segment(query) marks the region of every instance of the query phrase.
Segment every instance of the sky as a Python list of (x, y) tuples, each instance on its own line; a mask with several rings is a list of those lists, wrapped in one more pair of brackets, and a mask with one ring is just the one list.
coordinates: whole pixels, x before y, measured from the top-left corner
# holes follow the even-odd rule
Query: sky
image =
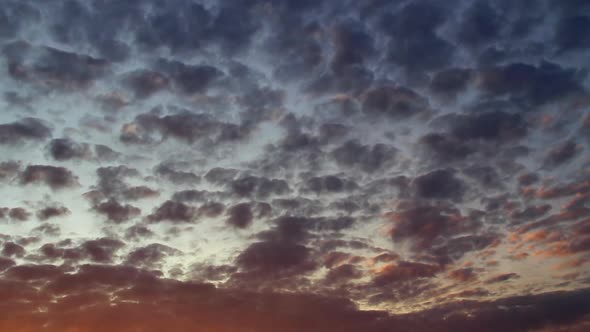
[(590, 4), (588, 0), (398, 0), (0, 0), (0, 330), (18, 332), (226, 332), (301, 332), (506, 331), (590, 331)]

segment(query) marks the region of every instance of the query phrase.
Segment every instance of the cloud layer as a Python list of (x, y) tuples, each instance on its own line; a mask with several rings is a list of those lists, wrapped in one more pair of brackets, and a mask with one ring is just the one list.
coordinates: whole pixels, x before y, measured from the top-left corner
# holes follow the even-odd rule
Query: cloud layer
[(525, 3), (495, 0), (437, 2), (428, 0), (386, 1), (229, 0), (119, 1), (72, 0), (60, 2), (6, 0), (0, 11), (0, 108), (0, 146), (3, 154), (0, 169), (0, 275), (0, 329), (15, 331), (133, 331), (450, 331), (584, 331), (589, 328), (590, 200), (590, 102), (587, 59), (590, 47), (590, 5), (585, 1), (534, 1)]

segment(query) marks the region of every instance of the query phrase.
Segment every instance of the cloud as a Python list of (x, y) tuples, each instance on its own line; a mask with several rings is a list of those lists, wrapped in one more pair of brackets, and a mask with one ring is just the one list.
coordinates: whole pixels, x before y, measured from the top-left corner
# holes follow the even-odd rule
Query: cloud
[[(528, 2), (481, 0), (450, 4), (432, 0), (387, 1), (249, 0), (100, 1), (96, 0), (41, 1), (5, 0), (0, 9), (0, 52), (3, 117), (0, 123), (0, 145), (6, 147), (0, 167), (0, 194), (7, 199), (0, 209), (0, 331), (237, 331), (473, 331), (584, 331), (588, 329), (588, 273), (585, 269), (590, 249), (590, 186), (588, 169), (588, 65), (582, 60), (588, 50), (586, 0)], [(543, 289), (530, 287), (539, 275), (544, 280)]]
[(380, 21), (383, 31), (390, 37), (387, 52), (389, 59), (398, 65), (412, 71), (428, 70), (443, 67), (449, 63), (454, 53), (451, 44), (437, 34), (435, 30), (443, 23), (446, 15), (450, 15), (444, 7), (432, 2), (409, 3), (395, 14), (387, 13), (381, 16)]
[(169, 78), (161, 73), (150, 70), (136, 70), (126, 75), (123, 80), (124, 85), (131, 89), (136, 98), (146, 98), (160, 91), (167, 89), (169, 86)]
[(363, 112), (372, 115), (382, 115), (390, 117), (394, 119), (401, 119), (411, 117), (427, 111), (429, 107), (428, 100), (417, 93), (407, 88), (397, 87), (383, 86), (368, 91), (364, 97), (362, 106)]
[(554, 41), (559, 48), (559, 52), (569, 52), (577, 50), (581, 50), (590, 46), (590, 41), (587, 37), (577, 38), (572, 38), (572, 34), (581, 34), (583, 37), (590, 29), (590, 20), (588, 17), (580, 15), (561, 18), (556, 27), (554, 37)]
[(55, 160), (59, 161), (63, 161), (73, 159), (88, 159), (91, 157), (91, 153), (89, 145), (87, 144), (76, 143), (70, 139), (64, 138), (59, 139), (55, 139), (51, 140), (47, 147), (48, 151)]
[(190, 184), (192, 185), (200, 183), (201, 177), (191, 172), (187, 172), (175, 170), (171, 165), (161, 164), (155, 169), (155, 173), (160, 176), (175, 184)]
[(26, 251), (23, 247), (15, 243), (11, 242), (5, 242), (3, 245), (2, 250), (1, 252), (3, 256), (8, 257), (16, 257), (21, 258), (25, 255)]
[(474, 114), (450, 115), (443, 119), (450, 125), (451, 129), (450, 133), (456, 138), (460, 140), (471, 141), (491, 141), (500, 142), (517, 140), (527, 135), (528, 131), (528, 126), (520, 114), (512, 114), (502, 111), (490, 111), (488, 112), (479, 112)]
[(125, 181), (126, 178), (140, 177), (140, 173), (137, 169), (123, 165), (115, 166), (100, 167), (96, 169), (97, 181), (96, 189), (103, 195), (107, 197), (115, 197), (122, 194), (124, 192), (129, 189), (129, 188)]
[(197, 215), (197, 209), (194, 207), (183, 203), (170, 200), (167, 200), (154, 210), (152, 214), (148, 215), (147, 217), (150, 222), (154, 222), (169, 221), (175, 223), (189, 223), (194, 221)]
[(401, 261), (399, 262), (390, 264), (386, 266), (374, 277), (373, 282), (376, 286), (382, 287), (387, 285), (409, 281), (424, 278), (432, 278), (443, 269), (439, 266), (426, 264), (415, 262)]
[(439, 169), (426, 174), (421, 175), (417, 177), (412, 181), (412, 185), (418, 197), (429, 199), (447, 199), (455, 201), (461, 201), (466, 189), (465, 184), (455, 176), (455, 171), (452, 169)]
[(242, 128), (238, 125), (238, 129), (245, 129), (242, 133), (236, 137), (227, 137), (228, 131), (234, 131), (236, 124), (222, 122), (205, 113), (193, 113), (186, 111), (182, 111), (178, 113), (165, 115), (161, 116), (153, 113), (146, 113), (138, 115), (132, 123), (125, 124), (121, 130), (120, 140), (125, 143), (132, 144), (148, 144), (154, 142), (159, 136), (151, 133), (160, 133), (159, 139), (164, 140), (168, 138), (173, 138), (188, 144), (196, 143), (202, 140), (223, 141), (229, 138), (238, 140), (250, 134), (247, 128)]
[(67, 207), (63, 206), (49, 206), (39, 210), (36, 214), (38, 219), (43, 221), (54, 218), (62, 216), (69, 215), (71, 212)]
[(467, 89), (469, 81), (473, 78), (473, 74), (472, 70), (464, 68), (450, 68), (437, 72), (433, 77), (428, 88), (436, 94), (442, 96), (449, 98), (454, 98)]
[(518, 274), (514, 273), (502, 273), (504, 274), (499, 274), (495, 276), (491, 277), (485, 281), (486, 283), (490, 284), (504, 282), (514, 279), (517, 279), (521, 277)]
[(168, 73), (172, 79), (173, 84), (183, 93), (190, 94), (205, 92), (209, 85), (211, 85), (217, 79), (221, 78), (224, 74), (220, 70), (214, 67), (205, 65), (189, 65), (176, 61), (169, 61), (161, 60), (158, 65), (163, 70)]
[(231, 226), (238, 228), (246, 228), (251, 225), (253, 219), (253, 215), (251, 205), (248, 203), (241, 203), (235, 205), (227, 209), (228, 218), (226, 219), (226, 223)]
[(351, 191), (359, 187), (353, 180), (343, 179), (334, 175), (328, 175), (321, 177), (313, 177), (306, 180), (305, 185), (306, 189), (317, 194), (328, 193), (338, 193), (342, 192)]
[(52, 131), (42, 120), (35, 118), (24, 118), (24, 119), (10, 123), (0, 124), (0, 144), (7, 145), (13, 145), (28, 141), (43, 141), (51, 136)]
[(449, 272), (449, 277), (454, 280), (458, 282), (468, 282), (477, 279), (477, 273), (471, 268), (463, 268), (455, 270)]
[(0, 163), (0, 180), (11, 180), (18, 174), (21, 169), (21, 163), (16, 161), (6, 161)]
[[(28, 332), (44, 326), (54, 329), (84, 328), (89, 331), (98, 331), (95, 322), (100, 320), (102, 329), (121, 331), (136, 327), (146, 331), (157, 331), (163, 328), (172, 328), (176, 331), (204, 331), (210, 329), (227, 330), (239, 328), (251, 328), (260, 331), (272, 331), (280, 328), (285, 331), (300, 331), (318, 327), (325, 331), (384, 331), (394, 327), (399, 330), (468, 331), (478, 326), (486, 332), (501, 328), (506, 331), (517, 331), (523, 328), (534, 331), (546, 328), (575, 328), (588, 312), (587, 290), (560, 292), (514, 297), (492, 301), (470, 301), (453, 303), (419, 313), (392, 315), (379, 311), (360, 311), (349, 301), (341, 298), (299, 293), (284, 294), (221, 289), (205, 283), (176, 282), (168, 279), (161, 279), (155, 273), (130, 267), (102, 265), (83, 265), (76, 273), (67, 273), (51, 265), (13, 267), (8, 274), (12, 280), (9, 284), (3, 283), (1, 289), (10, 312), (3, 311), (0, 328), (19, 326)], [(35, 280), (46, 281), (41, 290), (26, 286), (26, 282)], [(188, 307), (190, 312), (198, 311), (204, 314), (197, 321), (194, 315), (186, 315), (179, 309)], [(224, 310), (230, 310), (234, 313), (231, 320), (222, 319)], [(34, 314), (34, 308), (41, 305), (47, 308), (47, 312)], [(164, 299), (168, 301), (158, 301), (156, 305), (145, 300), (149, 298)], [(105, 294), (115, 292), (119, 295), (115, 301)], [(59, 301), (52, 302), (49, 294), (59, 295)], [(298, 309), (287, 313), (280, 308), (293, 307)], [(12, 317), (16, 314), (21, 317), (19, 325)], [(73, 320), (71, 315), (63, 315), (64, 310), (75, 314)], [(7, 287), (12, 287), (13, 291), (6, 294)], [(16, 306), (18, 302), (32, 304)], [(172, 310), (177, 313), (171, 316), (168, 310)]]
[(347, 167), (359, 167), (362, 171), (370, 173), (376, 171), (386, 166), (394, 163), (397, 153), (397, 149), (391, 146), (384, 144), (368, 145), (364, 145), (356, 141), (351, 140), (346, 142), (332, 151), (332, 155), (335, 161), (340, 165)]
[(126, 264), (142, 267), (153, 268), (158, 267), (160, 262), (168, 256), (177, 254), (180, 252), (173, 248), (158, 243), (154, 243), (148, 245), (144, 247), (138, 248), (129, 253), (126, 260)]
[(115, 223), (122, 223), (134, 218), (141, 214), (141, 210), (138, 208), (128, 204), (122, 204), (112, 198), (107, 201), (101, 203), (93, 207), (93, 210), (100, 214), (105, 216), (108, 221)]
[(549, 167), (554, 167), (559, 166), (568, 162), (576, 157), (580, 152), (583, 147), (577, 144), (571, 139), (556, 146), (549, 151), (545, 159), (545, 165)]
[(157, 197), (160, 195), (158, 191), (149, 187), (145, 186), (136, 186), (127, 188), (123, 191), (122, 196), (127, 200), (134, 201), (148, 198), (152, 198)]
[(248, 272), (261, 273), (266, 274), (268, 278), (275, 278), (285, 275), (293, 275), (301, 273), (309, 272), (315, 268), (314, 264), (311, 260), (310, 250), (302, 245), (272, 241), (268, 242), (257, 242), (252, 244), (237, 256), (236, 265)]
[(0, 219), (10, 218), (13, 221), (18, 221), (20, 222), (29, 220), (30, 214), (26, 209), (20, 207), (12, 208), (8, 208), (2, 207), (4, 208), (0, 208)]
[(556, 101), (581, 91), (580, 83), (578, 81), (575, 69), (562, 67), (557, 64), (548, 62), (543, 62), (536, 66), (522, 63), (514, 63), (482, 70), (478, 73), (476, 78), (478, 87), (485, 93), (495, 96), (508, 96), (516, 99), (519, 98), (528, 104), (533, 105), (542, 105), (552, 101)]
[(425, 151), (426, 157), (433, 159), (438, 162), (440, 161), (445, 162), (460, 160), (462, 160), (477, 152), (476, 146), (471, 145), (464, 141), (445, 133), (430, 133), (421, 137), (418, 142), (420, 146), (424, 147)]
[(31, 45), (22, 41), (16, 41), (4, 47), (3, 52), (9, 63), (9, 73), (12, 78), (22, 81), (32, 83), (36, 85), (59, 89), (71, 90), (90, 87), (97, 79), (107, 74), (110, 64), (106, 60), (92, 57), (88, 55), (69, 52), (52, 47)]
[(229, 182), (233, 180), (237, 175), (239, 171), (235, 169), (229, 169), (216, 167), (211, 169), (205, 174), (204, 178), (208, 181), (214, 184), (224, 184)]
[(389, 213), (385, 216), (392, 221), (393, 225), (390, 233), (393, 240), (398, 241), (411, 240), (413, 249), (419, 251), (431, 249), (446, 237), (472, 232), (478, 229), (481, 225), (476, 221), (461, 215), (460, 211), (452, 206), (436, 205), (418, 205), (401, 210)]
[(51, 189), (56, 190), (70, 187), (74, 187), (78, 185), (78, 178), (73, 173), (73, 172), (66, 168), (46, 165), (28, 165), (20, 175), (20, 182), (25, 185), (29, 184), (42, 183), (50, 187)]
[(258, 198), (263, 199), (276, 195), (283, 195), (290, 192), (289, 184), (285, 181), (280, 179), (270, 179), (263, 177), (246, 176), (233, 180), (230, 184), (232, 192), (241, 197), (247, 197), (254, 196)]

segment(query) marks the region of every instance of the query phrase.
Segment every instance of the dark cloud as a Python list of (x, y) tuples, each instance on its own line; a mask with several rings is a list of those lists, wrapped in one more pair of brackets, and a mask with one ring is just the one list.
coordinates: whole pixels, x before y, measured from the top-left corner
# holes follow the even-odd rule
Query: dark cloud
[(467, 8), (463, 14), (462, 19), (458, 28), (458, 39), (465, 44), (469, 46), (479, 46), (483, 44), (490, 43), (500, 35), (503, 21), (501, 13), (499, 13), (495, 7), (487, 1), (477, 1)]
[(220, 70), (214, 67), (205, 65), (200, 65), (194, 66), (175, 61), (170, 61), (160, 60), (158, 66), (170, 76), (174, 85), (183, 93), (191, 94), (204, 92), (215, 80), (220, 78), (224, 74)]
[(197, 209), (194, 207), (183, 203), (170, 200), (167, 200), (154, 210), (152, 214), (147, 217), (150, 222), (154, 222), (169, 221), (175, 223), (189, 223), (194, 221), (197, 215)]
[(240, 8), (237, 6), (229, 6), (221, 9), (213, 21), (210, 32), (214, 38), (214, 42), (217, 42), (226, 53), (233, 54), (240, 51), (251, 43), (251, 39), (258, 28), (259, 21), (256, 20), (250, 8)]
[(581, 91), (579, 80), (580, 73), (576, 69), (568, 68), (564, 68), (557, 64), (548, 62), (542, 62), (537, 66), (521, 63), (515, 63), (481, 70), (476, 77), (478, 87), (486, 93), (492, 96), (508, 96), (518, 102), (523, 103), (528, 106), (537, 106), (552, 102)]
[(13, 266), (16, 264), (13, 260), (4, 257), (0, 257), (0, 271), (4, 271)]
[(16, 257), (21, 258), (25, 255), (26, 251), (23, 247), (15, 243), (11, 242), (5, 242), (3, 245), (2, 249), (1, 254), (6, 257)]
[[(198, 212), (200, 216), (205, 216), (210, 218), (214, 218), (222, 214), (225, 209), (225, 205), (221, 203), (217, 202), (207, 202), (202, 205), (198, 208)], [(229, 223), (232, 224), (238, 220), (234, 219)], [(242, 223), (238, 222), (237, 224), (243, 224), (244, 219), (241, 219)], [(230, 218), (234, 218), (232, 214)], [(236, 211), (232, 211), (232, 213), (234, 212)], [(247, 218), (247, 213), (246, 216)], [(238, 218), (240, 217), (239, 215)]]
[(21, 168), (21, 163), (16, 161), (6, 161), (4, 162), (0, 162), (0, 181), (3, 180), (12, 180), (19, 172)]
[(424, 147), (426, 156), (437, 161), (447, 162), (465, 159), (469, 156), (477, 152), (476, 148), (466, 142), (446, 133), (431, 133), (423, 136), (419, 139), (418, 144), (423, 147)]
[(117, 159), (122, 155), (109, 147), (105, 145), (99, 144), (98, 144), (94, 146), (94, 152), (96, 156), (97, 159), (103, 161), (113, 161)]
[(331, 68), (336, 73), (342, 72), (347, 66), (362, 65), (364, 58), (370, 55), (374, 52), (374, 43), (373, 38), (362, 23), (350, 20), (337, 23), (331, 30), (332, 38), (336, 52), (331, 61)]
[(422, 263), (405, 261), (400, 261), (386, 266), (378, 275), (374, 277), (373, 282), (375, 285), (380, 287), (392, 284), (400, 283), (412, 280), (427, 278), (432, 278), (443, 269), (439, 266), (426, 264)]
[(429, 199), (447, 199), (455, 201), (461, 201), (466, 190), (466, 186), (462, 180), (456, 177), (456, 171), (453, 169), (439, 169), (426, 174), (421, 175), (417, 177), (412, 181), (412, 185), (418, 197)]
[[(126, 143), (145, 144), (153, 142), (158, 135), (154, 136), (153, 133), (159, 133), (159, 138), (163, 140), (169, 138), (174, 138), (189, 144), (195, 143), (201, 140), (221, 141), (230, 140), (238, 140), (250, 133), (246, 128), (242, 128), (238, 125), (218, 121), (208, 114), (202, 113), (191, 113), (187, 111), (183, 111), (179, 113), (160, 116), (153, 113), (149, 113), (141, 114), (136, 117), (134, 122), (124, 125), (122, 129), (120, 138), (122, 142)], [(241, 131), (240, 135), (236, 136), (228, 136), (228, 131), (233, 131), (236, 127)]]
[(110, 65), (108, 61), (99, 58), (95, 58), (88, 55), (75, 53), (44, 46), (34, 46), (22, 41), (18, 41), (8, 45), (3, 48), (3, 52), (9, 63), (9, 75), (15, 79), (33, 83), (39, 85), (54, 88), (70, 90), (86, 88), (93, 84), (96, 80), (105, 75), (109, 70)]
[(560, 52), (568, 52), (578, 50), (583, 50), (590, 47), (590, 40), (587, 36), (590, 31), (590, 18), (582, 15), (575, 15), (577, 16), (564, 17), (559, 20), (555, 29), (554, 40)]
[(388, 53), (390, 60), (406, 69), (413, 71), (429, 70), (439, 68), (449, 63), (452, 57), (454, 50), (450, 43), (437, 34), (436, 30), (445, 20), (445, 16), (450, 14), (444, 7), (432, 1), (422, 1), (408, 4), (395, 14), (387, 13), (380, 18), (382, 28), (391, 37), (388, 47)]
[(332, 151), (332, 155), (335, 161), (340, 165), (347, 167), (359, 167), (362, 171), (371, 173), (381, 169), (395, 162), (395, 158), (397, 154), (397, 149), (391, 146), (381, 143), (373, 145), (364, 145), (356, 141), (352, 140), (346, 142)]
[(140, 175), (139, 170), (123, 165), (117, 166), (98, 167), (96, 172), (98, 179), (96, 189), (102, 194), (108, 197), (117, 196), (129, 189), (125, 180), (127, 178), (139, 177)]
[(143, 49), (147, 50), (165, 46), (174, 52), (179, 52), (186, 51), (198, 48), (202, 44), (206, 34), (210, 32), (208, 28), (210, 26), (212, 18), (210, 13), (201, 4), (185, 2), (175, 4), (179, 7), (170, 8), (160, 7), (158, 11), (153, 12), (142, 20), (141, 24), (135, 32), (136, 41)]
[(141, 225), (134, 225), (126, 229), (125, 235), (125, 239), (130, 240), (140, 240), (146, 238), (152, 237), (156, 233), (153, 233), (150, 229), (145, 226)]
[(25, 119), (10, 123), (0, 124), (0, 144), (7, 145), (11, 145), (21, 143), (27, 141), (43, 141), (51, 136), (52, 131), (42, 120), (35, 118), (23, 118)]
[[(499, 330), (513, 332), (525, 330), (535, 331), (549, 328), (579, 331), (588, 312), (588, 290), (583, 290), (511, 297), (493, 301), (461, 301), (447, 304), (422, 312), (396, 315), (378, 311), (361, 311), (351, 302), (342, 298), (328, 297), (303, 293), (278, 293), (220, 289), (209, 284), (190, 282), (179, 282), (159, 278), (155, 273), (131, 267), (102, 265), (83, 265), (76, 273), (66, 273), (51, 265), (26, 265), (16, 268), (12, 268), (8, 274), (11, 281), (3, 283), (1, 287), (6, 303), (11, 310), (2, 317), (0, 328), (14, 326), (13, 315), (18, 315), (33, 330), (46, 326), (62, 329), (83, 328), (89, 331), (98, 331), (95, 322), (100, 320), (102, 329), (122, 331), (138, 327), (148, 332), (171, 328), (180, 331), (202, 331), (213, 328), (222, 329), (250, 328), (263, 332), (279, 329), (292, 332), (319, 328), (323, 331), (353, 332), (361, 330), (371, 332), (390, 330), (394, 328), (403, 331), (421, 330), (438, 331), (469, 331), (477, 328), (485, 332)], [(429, 275), (428, 268), (407, 265), (407, 275)], [(188, 304), (191, 312), (202, 312), (205, 319), (183, 314), (182, 308), (186, 309)], [(43, 282), (41, 292), (32, 287), (27, 287), (25, 283), (36, 280)], [(157, 305), (144, 301), (149, 298), (162, 299), (166, 297), (167, 306), (163, 308), (159, 299)], [(48, 311), (41, 315), (32, 313), (40, 305), (47, 306)], [(48, 292), (61, 296), (59, 301), (51, 302), (51, 296), (40, 295)], [(222, 319), (224, 310), (232, 310), (232, 320)], [(112, 292), (119, 294), (116, 302), (111, 302), (106, 295)], [(64, 310), (74, 313), (77, 319), (58, 314)], [(298, 309), (287, 313), (280, 309), (286, 307)], [(94, 309), (81, 310), (81, 303)], [(30, 305), (15, 305), (15, 303), (30, 303)], [(171, 315), (168, 310), (173, 310), (177, 314)], [(204, 323), (207, 328), (200, 328)]]
[(73, 159), (89, 159), (91, 156), (91, 151), (89, 145), (75, 142), (70, 139), (64, 138), (59, 139), (55, 139), (51, 140), (47, 147), (50, 154), (55, 160), (59, 161), (63, 161)]
[(539, 175), (536, 173), (527, 173), (523, 174), (518, 177), (518, 181), (519, 185), (524, 186), (528, 186), (533, 184), (539, 181), (540, 179)]
[(208, 181), (214, 184), (222, 185), (231, 181), (236, 177), (239, 171), (235, 169), (229, 169), (216, 167), (216, 168), (211, 169), (205, 174), (204, 178)]
[(249, 176), (245, 176), (231, 181), (230, 185), (232, 192), (241, 197), (248, 197), (253, 196), (261, 199), (265, 199), (271, 196), (278, 195), (283, 195), (289, 193), (290, 189), (288, 184), (286, 181), (279, 179), (270, 179), (263, 177)]
[(102, 238), (94, 240), (89, 240), (81, 244), (79, 249), (82, 254), (89, 259), (94, 262), (101, 263), (108, 263), (112, 262), (115, 257), (116, 252), (125, 246), (123, 242), (115, 239), (109, 238)]
[(136, 71), (126, 74), (123, 80), (124, 85), (131, 89), (136, 98), (146, 98), (169, 87), (170, 82), (168, 77), (159, 72), (150, 70), (136, 70)]
[(54, 218), (62, 216), (68, 215), (71, 213), (69, 209), (67, 207), (63, 206), (49, 206), (42, 209), (37, 212), (37, 218), (38, 218), (43, 221)]
[(421, 113), (426, 112), (429, 108), (428, 100), (414, 91), (404, 87), (383, 86), (369, 90), (364, 97), (362, 108), (364, 113), (371, 115), (382, 115), (396, 119), (402, 119), (414, 116)]
[(495, 283), (505, 282), (514, 279), (518, 279), (520, 276), (518, 274), (514, 273), (502, 273), (504, 274), (499, 274), (486, 280), (486, 283), (490, 284)]
[(100, 214), (105, 216), (107, 220), (116, 223), (122, 223), (140, 215), (142, 211), (138, 208), (128, 204), (122, 204), (114, 199), (108, 199), (110, 200), (101, 203), (93, 207), (93, 210)]
[(326, 193), (333, 193), (348, 192), (354, 190), (358, 188), (358, 184), (351, 180), (341, 178), (337, 176), (333, 175), (328, 175), (321, 177), (314, 177), (310, 178), (305, 181), (305, 190), (313, 192), (317, 194)]
[(545, 166), (551, 167), (555, 167), (568, 162), (573, 159), (578, 155), (582, 148), (583, 147), (572, 140), (567, 140), (551, 149), (547, 154), (545, 161)]
[(451, 68), (436, 73), (431, 80), (429, 88), (433, 92), (439, 95), (454, 98), (466, 89), (470, 80), (473, 76), (473, 72), (471, 70), (463, 68)]
[(393, 223), (393, 227), (391, 230), (391, 236), (394, 241), (398, 241), (411, 240), (413, 248), (418, 251), (431, 249), (437, 245), (443, 243), (446, 237), (454, 236), (471, 232), (478, 229), (481, 225), (476, 221), (461, 215), (460, 211), (453, 207), (449, 206), (425, 205), (421, 206), (417, 205), (404, 210), (389, 213), (387, 216)]
[[(462, 235), (453, 237), (448, 234), (446, 241), (441, 238), (438, 241), (427, 256), (421, 256), (426, 261), (434, 262), (438, 264), (448, 264), (459, 260), (469, 253), (474, 252), (482, 253), (486, 250), (496, 248), (499, 244), (500, 238), (497, 234), (491, 233), (484, 233), (476, 235)], [(477, 225), (472, 224), (464, 227), (470, 227), (477, 228)]]
[(174, 193), (172, 197), (172, 200), (176, 201), (187, 202), (192, 202), (205, 201), (210, 195), (210, 193), (206, 191), (190, 189), (191, 190), (185, 190)]
[(179, 251), (173, 248), (160, 244), (156, 243), (152, 243), (144, 247), (138, 248), (129, 253), (126, 260), (126, 264), (142, 267), (153, 268), (158, 267), (161, 262), (167, 257), (179, 253)]
[(269, 278), (283, 277), (285, 275), (294, 275), (309, 272), (315, 268), (315, 264), (311, 260), (311, 254), (309, 249), (302, 245), (290, 243), (274, 242), (257, 242), (252, 244), (239, 254), (236, 260), (237, 266), (249, 272), (260, 273), (264, 273)]
[(301, 217), (285, 215), (274, 219), (274, 227), (269, 230), (259, 233), (258, 237), (266, 241), (273, 242), (282, 242), (303, 243), (309, 241), (316, 234), (328, 234), (345, 230), (350, 228), (354, 225), (356, 220), (351, 217), (319, 217), (315, 218), (307, 217)]
[(512, 114), (502, 111), (491, 111), (487, 112), (482, 112), (458, 115), (454, 114), (443, 117), (439, 119), (450, 126), (450, 132), (452, 136), (461, 141), (479, 141), (508, 142), (522, 138), (528, 134), (528, 125), (520, 114)]
[(325, 280), (327, 283), (332, 284), (340, 282), (345, 282), (352, 279), (358, 279), (362, 277), (362, 273), (355, 266), (351, 264), (344, 264), (329, 270), (329, 271), (326, 275)]
[(8, 208), (2, 207), (4, 208), (0, 208), (0, 219), (10, 218), (13, 221), (20, 221), (20, 222), (28, 220), (31, 214), (25, 209), (20, 207), (12, 208)]
[(192, 185), (197, 184), (201, 181), (201, 177), (191, 172), (180, 171), (176, 170), (171, 166), (164, 163), (156, 167), (154, 171), (156, 175), (160, 176), (175, 184), (187, 184)]
[(52, 189), (56, 190), (69, 187), (73, 187), (78, 185), (78, 178), (69, 170), (63, 167), (59, 167), (46, 165), (28, 165), (20, 175), (20, 182), (23, 184), (44, 183)]
[(10, 39), (14, 38), (25, 23), (37, 21), (41, 18), (41, 14), (38, 9), (28, 3), (8, 2), (3, 7), (2, 11), (0, 11), (0, 17), (2, 17), (0, 28), (1, 31), (0, 38), (5, 39)]
[(127, 188), (123, 191), (122, 196), (127, 200), (134, 201), (148, 198), (152, 198), (157, 197), (160, 195), (158, 191), (149, 187), (145, 186), (136, 186)]
[(58, 259), (63, 259), (68, 262), (77, 262), (85, 260), (89, 260), (96, 263), (105, 264), (112, 263), (116, 257), (117, 252), (125, 246), (124, 242), (111, 238), (106, 237), (93, 240), (88, 240), (81, 243), (76, 247), (71, 247), (73, 241), (69, 240), (66, 240), (56, 244), (49, 243), (42, 246), (39, 250), (45, 258), (52, 261)]
[(247, 228), (252, 223), (253, 219), (253, 214), (251, 205), (248, 203), (241, 203), (235, 205), (231, 207), (227, 210), (228, 217), (226, 221), (227, 224), (236, 228)]

